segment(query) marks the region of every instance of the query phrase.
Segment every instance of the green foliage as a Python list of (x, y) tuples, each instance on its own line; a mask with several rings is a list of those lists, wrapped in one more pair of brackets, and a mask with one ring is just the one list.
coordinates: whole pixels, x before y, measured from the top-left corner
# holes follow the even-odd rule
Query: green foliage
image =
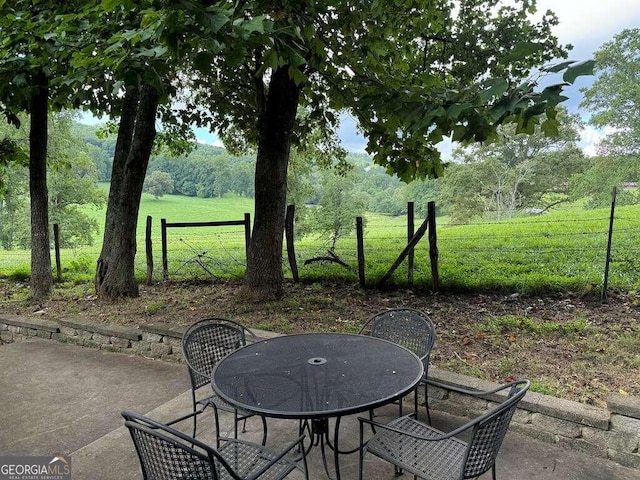
[(31, 271), (30, 266), (26, 264), (23, 264), (12, 268), (8, 276), (9, 279), (15, 281), (20, 281), (25, 282), (29, 281), (31, 275)]
[(454, 163), (441, 180), (439, 200), (456, 222), (467, 222), (476, 217), (499, 220), (512, 217), (520, 210), (527, 208), (546, 209), (552, 194), (552, 204), (569, 200), (568, 183), (572, 174), (584, 171), (588, 162), (577, 146), (581, 124), (578, 118), (561, 110), (558, 120), (562, 122), (558, 133), (553, 137), (548, 137), (539, 125), (531, 134), (518, 134), (515, 126), (507, 125), (498, 128), (499, 139), (488, 145), (475, 145), (454, 151)]
[(586, 199), (585, 207), (590, 208), (599, 208), (611, 205), (613, 188), (617, 186), (616, 205), (632, 205), (640, 203), (640, 193), (637, 188), (626, 187), (627, 184), (640, 183), (640, 163), (638, 155), (628, 155), (622, 156), (612, 155), (606, 157), (598, 156), (589, 159), (589, 167), (582, 172), (575, 174), (571, 179), (569, 187), (573, 199), (581, 198)]
[(593, 113), (589, 123), (601, 128), (608, 127), (609, 132), (601, 145), (603, 153), (615, 154), (619, 156), (640, 154), (640, 97), (638, 93), (638, 79), (640, 75), (640, 28), (624, 29), (610, 41), (603, 44), (595, 53), (597, 78), (589, 88), (582, 89), (584, 96), (582, 105)]
[[(101, 208), (105, 201), (105, 194), (96, 188), (97, 173), (95, 165), (89, 157), (83, 143), (71, 134), (71, 116), (67, 113), (50, 114), (48, 171), (49, 217), (50, 224), (58, 223), (60, 227), (62, 247), (70, 247), (80, 245), (91, 245), (99, 228), (97, 220), (86, 213), (83, 207)], [(22, 162), (14, 161), (3, 167), (4, 188), (0, 190), (0, 247), (9, 250), (15, 248), (29, 248), (31, 244), (29, 225), (28, 168)], [(23, 129), (16, 130), (11, 127), (0, 127), (0, 136), (5, 135), (18, 145), (28, 150), (28, 141), (25, 129), (29, 124), (28, 119), (22, 118)]]
[(82, 255), (75, 258), (68, 262), (68, 266), (64, 269), (65, 273), (80, 274), (93, 274), (95, 269), (95, 259), (87, 255)]
[(172, 176), (168, 173), (156, 170), (145, 178), (143, 189), (143, 192), (149, 193), (157, 199), (164, 195), (166, 193), (173, 193), (174, 187), (174, 182)]
[(305, 218), (299, 230), (299, 234), (317, 234), (330, 243), (329, 250), (334, 251), (337, 241), (355, 229), (355, 217), (362, 216), (364, 209), (364, 202), (357, 197), (351, 187), (357, 180), (355, 173), (351, 172), (345, 175), (337, 175), (332, 171), (321, 171), (321, 183), (320, 187), (321, 195), (319, 202), (316, 206), (310, 207), (311, 211)]
[(562, 398), (562, 393), (566, 390), (566, 386), (561, 384), (557, 379), (553, 379), (545, 376), (539, 378), (531, 380), (531, 385), (530, 387), (531, 391), (537, 392), (544, 395), (549, 395), (555, 397)]

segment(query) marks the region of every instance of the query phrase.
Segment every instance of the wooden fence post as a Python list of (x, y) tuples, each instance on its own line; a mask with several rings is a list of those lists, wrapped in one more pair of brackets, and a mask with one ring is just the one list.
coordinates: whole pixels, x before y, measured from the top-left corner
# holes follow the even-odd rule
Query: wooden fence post
[(435, 202), (431, 201), (428, 204), (428, 213), (427, 217), (428, 227), (429, 254), (430, 258), (432, 278), (432, 289), (433, 293), (438, 292), (439, 288), (438, 254), (436, 227), (436, 213)]
[(57, 277), (57, 281), (61, 281), (62, 278), (61, 271), (60, 244), (59, 231), (59, 224), (55, 223), (53, 225), (54, 242), (55, 258)]
[(617, 192), (617, 189), (614, 185), (612, 193), (612, 200), (611, 205), (609, 227), (606, 254), (605, 268), (603, 280), (603, 286), (601, 296), (601, 302), (606, 301), (607, 297), (609, 270), (611, 259), (612, 238), (613, 230), (615, 208)]
[(167, 236), (167, 232), (166, 219), (162, 218), (161, 221), (161, 238), (162, 254), (163, 276), (162, 274), (163, 281), (167, 281), (169, 277), (168, 276), (168, 271)]
[(248, 262), (249, 251), (251, 238), (251, 231), (250, 214), (245, 212), (244, 217), (245, 239), (245, 247), (247, 262)]
[[(407, 207), (407, 242), (409, 242), (413, 236), (415, 227), (414, 222), (415, 222), (414, 209), (414, 202), (408, 202)], [(413, 285), (414, 275), (414, 266), (415, 250), (413, 247), (409, 252), (407, 260), (408, 262), (408, 278), (407, 278), (409, 286)]]
[(292, 273), (293, 279), (296, 282), (300, 281), (295, 253), (294, 238), (294, 227), (295, 209), (295, 205), (288, 205), (286, 210), (285, 227), (285, 235), (288, 259)]
[(364, 288), (366, 284), (365, 277), (365, 264), (364, 245), (363, 234), (364, 236), (363, 223), (363, 218), (359, 216), (360, 217), (356, 217), (356, 224), (357, 246), (357, 252), (358, 272), (359, 282), (361, 287)]
[(153, 276), (153, 264), (152, 241), (152, 217), (147, 215), (146, 222), (146, 239), (145, 237), (146, 255), (147, 270), (146, 279), (146, 285), (151, 285)]

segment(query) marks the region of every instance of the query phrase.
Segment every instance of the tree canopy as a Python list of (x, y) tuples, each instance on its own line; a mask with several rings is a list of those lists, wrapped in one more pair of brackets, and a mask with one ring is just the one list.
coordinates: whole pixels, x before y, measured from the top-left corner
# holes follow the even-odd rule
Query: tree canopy
[(596, 67), (595, 71), (597, 76), (591, 87), (582, 90), (584, 94), (582, 105), (592, 112), (590, 123), (601, 128), (607, 128), (608, 133), (601, 145), (603, 153), (611, 153), (619, 155), (640, 154), (640, 28), (624, 29), (610, 41), (603, 44), (595, 53)]
[(515, 125), (505, 125), (498, 128), (498, 139), (493, 143), (486, 145), (477, 144), (454, 150), (453, 161), (441, 183), (440, 198), (444, 206), (455, 221), (467, 221), (474, 217), (485, 215), (494, 219), (510, 218), (519, 210), (526, 208), (546, 209), (551, 204), (569, 200), (568, 182), (573, 174), (584, 171), (588, 165), (588, 161), (578, 147), (579, 133), (582, 124), (577, 116), (568, 114), (563, 108), (558, 117), (561, 123), (558, 135), (546, 136), (539, 125), (533, 134), (517, 134)]
[[(290, 150), (292, 145), (301, 151), (314, 150), (321, 161), (340, 164), (345, 154), (338, 146), (336, 134), (340, 111), (350, 110), (368, 140), (367, 150), (382, 167), (405, 181), (441, 176), (444, 166), (435, 145), (447, 135), (459, 143), (497, 140), (497, 126), (513, 122), (517, 132), (533, 133), (541, 114), (546, 114), (539, 128), (548, 133), (558, 130), (554, 107), (563, 100), (562, 87), (590, 69), (590, 64), (565, 63), (542, 68), (543, 73), (564, 72), (563, 82), (537, 91), (538, 83), (531, 70), (567, 53), (550, 31), (558, 19), (549, 11), (535, 22), (535, 0), (512, 3), (498, 0), (372, 2), (272, 0), (222, 1), (104, 0), (100, 2), (69, 2), (42, 15), (39, 10), (50, 3), (19, 1), (19, 5), (33, 15), (33, 31), (55, 50), (38, 50), (33, 57), (44, 73), (47, 62), (62, 66), (67, 59), (71, 68), (52, 71), (47, 80), (66, 89), (65, 103), (119, 118), (105, 233), (95, 286), (103, 296), (137, 295), (132, 265), (136, 249), (135, 239), (126, 239), (117, 230), (135, 231), (137, 207), (153, 141), (169, 139), (169, 146), (182, 148), (192, 126), (208, 126), (220, 134), (226, 145), (236, 150), (252, 148), (257, 152), (255, 179), (255, 216), (245, 280), (247, 291), (261, 298), (283, 294), (282, 243)], [(14, 17), (0, 26), (14, 37), (18, 18), (5, 1), (0, 3)], [(20, 54), (4, 49), (4, 62), (22, 61)], [(160, 135), (156, 137), (155, 118), (163, 120)]]

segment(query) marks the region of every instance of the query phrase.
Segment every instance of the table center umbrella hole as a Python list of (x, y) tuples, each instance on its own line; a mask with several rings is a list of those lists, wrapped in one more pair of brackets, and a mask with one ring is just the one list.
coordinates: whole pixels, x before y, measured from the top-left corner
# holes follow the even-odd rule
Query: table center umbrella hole
[(327, 363), (327, 359), (322, 357), (311, 357), (307, 362), (311, 365), (317, 366), (318, 365), (323, 365)]

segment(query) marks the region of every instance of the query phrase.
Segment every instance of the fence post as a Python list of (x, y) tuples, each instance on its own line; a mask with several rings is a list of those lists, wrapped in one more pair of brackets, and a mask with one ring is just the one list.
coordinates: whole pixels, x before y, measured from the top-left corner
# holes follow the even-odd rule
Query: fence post
[(428, 227), (428, 232), (429, 250), (432, 278), (432, 289), (433, 293), (439, 292), (438, 253), (436, 227), (436, 210), (434, 201), (430, 201), (428, 204), (428, 213), (427, 217)]
[(147, 215), (146, 222), (146, 239), (145, 237), (146, 255), (147, 270), (146, 279), (146, 285), (151, 285), (153, 276), (153, 264), (152, 241), (152, 217)]
[(613, 186), (612, 197), (610, 216), (608, 236), (606, 255), (605, 268), (603, 282), (603, 287), (601, 295), (601, 302), (604, 302), (607, 298), (608, 280), (611, 257), (612, 239), (614, 219), (615, 208), (617, 192), (617, 187)]
[(54, 243), (55, 257), (57, 276), (57, 281), (61, 281), (62, 278), (61, 271), (60, 244), (59, 231), (59, 224), (55, 223), (53, 225)]
[(359, 216), (356, 219), (357, 250), (358, 274), (360, 286), (364, 288), (366, 284), (365, 279), (365, 264), (364, 245), (363, 236), (364, 232), (363, 227), (363, 218)]
[(245, 239), (245, 247), (247, 262), (248, 262), (249, 251), (251, 238), (251, 231), (250, 214), (245, 212), (244, 217)]
[(295, 205), (287, 205), (285, 223), (285, 233), (287, 252), (289, 262), (292, 273), (293, 279), (295, 282), (299, 282), (299, 277), (295, 253), (294, 238), (294, 227), (295, 209)]
[(162, 218), (161, 221), (161, 238), (162, 254), (163, 276), (162, 275), (163, 281), (167, 281), (169, 277), (168, 276), (168, 267), (167, 244), (167, 234), (166, 219)]
[[(414, 202), (408, 202), (407, 207), (408, 214), (407, 233), (407, 243), (413, 238), (415, 226), (414, 206)], [(414, 266), (415, 250), (413, 247), (409, 252), (407, 260), (408, 262), (408, 282), (409, 286), (413, 286), (414, 272)]]

